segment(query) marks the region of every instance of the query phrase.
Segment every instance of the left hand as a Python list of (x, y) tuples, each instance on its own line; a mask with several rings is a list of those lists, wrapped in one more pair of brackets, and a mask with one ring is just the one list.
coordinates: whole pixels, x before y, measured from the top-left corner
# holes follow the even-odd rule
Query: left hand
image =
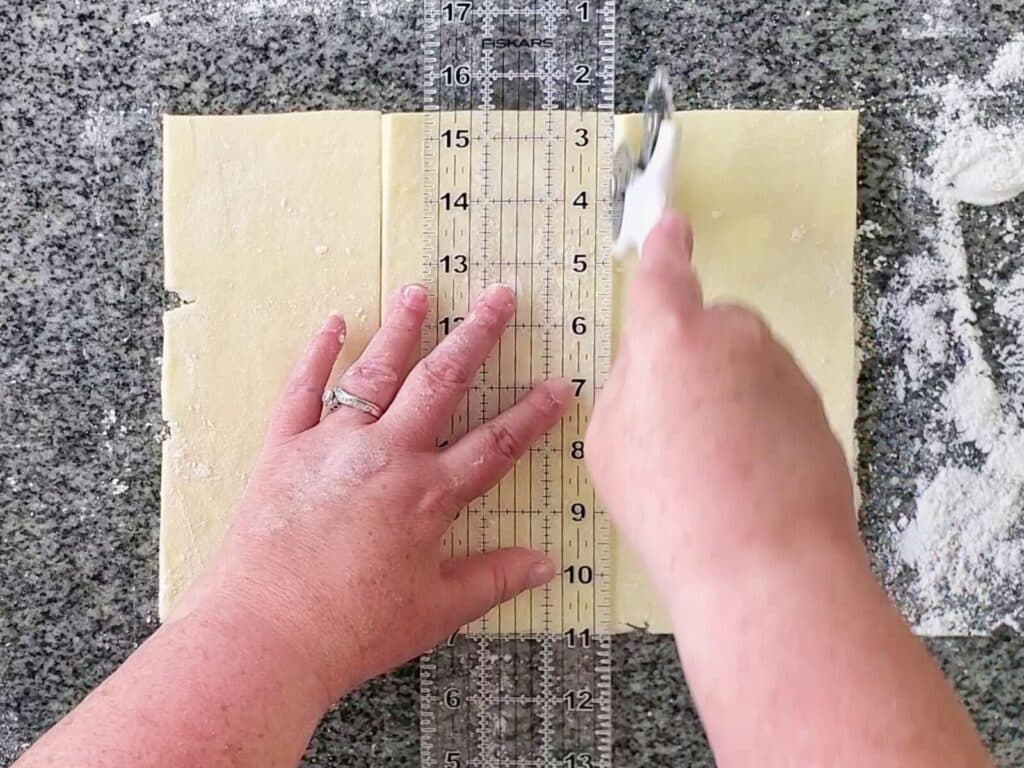
[(274, 415), (260, 459), (217, 559), (172, 615), (172, 620), (199, 610), (248, 611), (262, 632), (275, 631), (298, 659), (306, 659), (332, 700), (369, 678), (425, 652), (460, 627), (525, 589), (542, 585), (555, 575), (555, 566), (541, 553), (523, 549), (504, 549), (453, 561), (442, 555), (440, 539), (461, 508), (496, 484), (531, 444), (557, 423), (571, 397), (571, 385), (557, 380), (539, 384), (517, 405), (442, 450), (434, 444), (515, 310), (515, 295), (504, 285), (487, 288), (463, 322), (436, 349), (409, 371), (427, 311), (427, 291), (415, 284), (401, 291), (383, 324), (358, 361), (344, 375), (339, 386), (385, 410), (380, 420), (345, 406), (321, 419), (321, 397), (341, 347), (345, 327), (341, 317), (330, 317), (293, 372)]

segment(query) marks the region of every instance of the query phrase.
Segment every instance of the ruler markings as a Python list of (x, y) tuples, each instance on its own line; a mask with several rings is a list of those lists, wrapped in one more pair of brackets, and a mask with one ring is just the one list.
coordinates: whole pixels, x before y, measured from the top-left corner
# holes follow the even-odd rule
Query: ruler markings
[[(479, 244), (481, 251), (481, 271), (477, 295), (485, 289), (489, 282), (489, 255), (493, 252), (489, 238), (490, 203), (486, 200), (490, 195), (490, 141), (493, 80), (490, 76), (493, 69), (493, 51), (481, 49), (479, 66), (481, 71), (479, 108), (482, 112), (483, 129), (481, 134), (483, 149), (479, 175), (482, 195), (486, 199), (481, 206), (470, 204), (468, 211), (472, 220), (478, 206), (482, 211), (478, 224), (481, 232), (471, 245)], [(485, 614), (480, 620), (477, 661), (470, 667), (477, 671), (477, 681), (474, 689), (479, 695), (476, 720), (478, 748), (485, 744), (489, 734), (494, 732), (494, 719), (492, 711), (495, 695), (493, 673), (495, 659), (485, 638), (489, 625), (489, 616)], [(494, 0), (483, 0), (482, 35), (493, 37), (491, 9)], [(487, 518), (480, 517), (478, 524), (479, 552), (488, 550)], [(478, 401), (479, 425), (487, 419), (487, 403), (486, 392), (481, 392)], [(496, 755), (489, 750), (479, 749), (483, 766), (490, 768)], [(488, 381), (490, 352), (479, 369), (478, 380)], [(478, 117), (475, 111), (471, 111), (471, 138), (478, 135), (472, 126), (472, 120)], [(469, 182), (471, 186), (477, 182), (476, 175), (471, 175)], [(486, 505), (489, 500), (486, 492), (481, 502)], [(471, 99), (477, 89), (470, 88)], [(476, 154), (471, 149), (470, 158)], [(474, 227), (470, 232), (477, 233)]]
[[(586, 389), (565, 421), (514, 469), (510, 478), (464, 512), (463, 534), (447, 536), (448, 549), (456, 555), (508, 544), (539, 544), (569, 566), (555, 582), (472, 624), (465, 642), (459, 638), (424, 661), (421, 689), (423, 712), (423, 764), (572, 766), (609, 765), (607, 659), (601, 630), (607, 628), (607, 543), (600, 541), (604, 517), (580, 466), (586, 412), (606, 370), (608, 324), (600, 317), (611, 281), (598, 274), (608, 268), (601, 229), (586, 218), (607, 202), (599, 184), (609, 165), (601, 158), (586, 164), (587, 153), (604, 152), (610, 120), (582, 118), (587, 98), (597, 92), (597, 110), (610, 109), (611, 77), (607, 47), (614, 21), (614, 2), (599, 0), (574, 7), (597, 7), (598, 25), (572, 27), (573, 14), (566, 0), (532, 0), (533, 8), (510, 8), (493, 0), (457, 3), (426, 0), (424, 175), (424, 279), (434, 292), (434, 316), (424, 334), (424, 352), (445, 335), (484, 284), (509, 275), (526, 302), (483, 366), (481, 376), (467, 394), (466, 410), (452, 419), (449, 441), (513, 403), (537, 376), (588, 374)], [(551, 49), (525, 55), (521, 51), (497, 56), (479, 40), (525, 28), (528, 35), (561, 41)], [(572, 64), (586, 61), (591, 43), (597, 52), (598, 83), (572, 90), (566, 80)], [(468, 258), (464, 275), (439, 274), (440, 236)], [(593, 650), (571, 649), (561, 633), (568, 628), (583, 629), (584, 608), (592, 612)], [(467, 5), (475, 22), (441, 33), (441, 8)], [(575, 229), (574, 245), (587, 256), (593, 275), (576, 275), (570, 264), (569, 235)], [(583, 152), (572, 150), (573, 124), (593, 129), (594, 146)], [(444, 131), (467, 131), (471, 143), (465, 163), (446, 138)], [(586, 191), (595, 210), (570, 208), (570, 183)], [(569, 522), (566, 507), (586, 500), (590, 526)], [(441, 80), (442, 64), (467, 66), (457, 88)], [(442, 191), (465, 193), (464, 204), (440, 214)], [(508, 720), (516, 734), (524, 717), (530, 740), (527, 745), (505, 739)], [(449, 703), (448, 734), (439, 733), (437, 715)], [(530, 130), (523, 131), (522, 97), (530, 98)], [(498, 652), (510, 643), (511, 680)], [(590, 321), (576, 334), (565, 313)], [(570, 706), (585, 693), (600, 706)], [(505, 112), (514, 101), (517, 112), (511, 132)], [(462, 691), (440, 687), (461, 677)], [(594, 352), (586, 355), (582, 343), (589, 332)], [(570, 116), (569, 91), (574, 91), (577, 116)], [(592, 170), (596, 186), (583, 181)], [(496, 624), (498, 637), (484, 634)], [(570, 743), (578, 754), (564, 754)], [(538, 616), (543, 630), (534, 634)], [(442, 747), (455, 743), (452, 755)]]
[[(499, 176), (498, 181), (498, 193), (500, 198), (504, 192), (505, 184), (505, 143), (499, 140), (504, 137), (504, 118), (502, 117), (499, 128), (498, 159)], [(514, 327), (510, 331), (506, 331), (499, 340), (498, 351), (498, 366), (500, 371), (504, 371), (504, 364), (505, 336), (511, 334), (514, 342), (514, 336), (518, 329)], [(504, 241), (504, 208), (499, 206), (497, 231), (500, 241)], [(497, 498), (497, 511), (503, 511), (502, 496), (502, 486), (506, 484), (504, 477), (499, 483), (496, 490)], [(499, 258), (497, 265), (499, 281), (507, 284), (501, 258), (502, 247), (498, 247)], [(503, 390), (496, 390), (496, 396), (499, 413), (507, 408)], [(497, 544), (500, 548), (508, 545), (503, 536), (504, 526), (499, 519)], [(503, 634), (503, 611), (500, 607), (497, 613), (497, 629), (498, 635)], [(502, 716), (502, 701), (504, 693), (499, 684), (498, 719), (500, 723)], [(505, 61), (505, 54), (501, 53), (502, 65)], [(500, 85), (503, 92), (505, 85), (503, 80)], [(513, 325), (519, 321), (516, 316), (513, 320)], [(502, 30), (503, 32), (504, 17), (502, 17)]]
[[(552, 587), (550, 583), (544, 587), (544, 636), (541, 640), (541, 695), (543, 699), (540, 703), (541, 729), (540, 757), (554, 762), (553, 745), (554, 727), (552, 705), (554, 695), (553, 664), (553, 650), (550, 638), (550, 606)], [(550, 156), (546, 154), (550, 149), (550, 117), (553, 106), (551, 102), (550, 80), (545, 79), (544, 87), (545, 134), (549, 139), (544, 145), (545, 158), (544, 171), (547, 197), (550, 197), (550, 177), (551, 171)], [(543, 251), (549, 258), (551, 245), (550, 236), (550, 202), (544, 205), (544, 224)], [(545, 321), (550, 320), (550, 273), (545, 269), (544, 284)], [(549, 500), (550, 466), (550, 453), (544, 452), (545, 507)], [(549, 371), (549, 335), (545, 330), (542, 340), (544, 359), (543, 371), (546, 378)], [(549, 532), (551, 522), (544, 517), (545, 549), (550, 552)], [(549, 16), (544, 15), (545, 37), (550, 37), (553, 31)], [(551, 53), (546, 51), (541, 54), (541, 64), (546, 68), (550, 63)], [(545, 447), (550, 443), (550, 435), (544, 437)], [(549, 10), (545, 2), (541, 8)]]
[[(566, 540), (565, 525), (565, 468), (566, 421), (564, 418), (560, 425), (560, 445), (564, 448), (559, 454), (560, 472), (563, 482), (560, 486), (559, 510), (564, 513), (559, 516), (561, 532), (561, 561), (566, 562), (565, 545)], [(568, 175), (566, 171), (569, 161), (569, 143), (562, 140), (562, 200), (568, 200)], [(562, 82), (563, 93), (562, 98), (562, 136), (568, 136), (568, 85), (563, 77)], [(565, 264), (565, 244), (567, 237), (568, 215), (564, 214), (562, 220), (562, 233), (560, 254), (560, 260)], [(561, 282), (562, 294), (561, 304), (563, 312), (566, 305), (565, 294), (568, 281), (563, 278)], [(567, 654), (562, 653), (561, 658), (561, 677), (563, 681), (567, 679), (565, 666)], [(563, 598), (561, 610), (561, 626), (566, 627), (566, 605)], [(560, 754), (565, 754), (565, 729), (562, 729)], [(562, 52), (562, 61), (567, 63), (568, 59), (565, 41), (563, 39)], [(564, 326), (558, 330), (564, 341)], [(560, 373), (565, 377), (565, 370)]]
[[(435, 273), (431, 257), (436, 253), (440, 223), (438, 206), (430, 204), (431, 192), (439, 186), (439, 167), (440, 135), (437, 142), (426, 142), (423, 149), (424, 209), (424, 255), (421, 278), (423, 283), (434, 295), (433, 311), (435, 318), (438, 310)], [(432, 3), (424, 2), (424, 54), (423, 59), (424, 81), (424, 135), (432, 138), (435, 130), (439, 132), (437, 125), (439, 108), (437, 88), (437, 74), (439, 70), (440, 38), (427, 32), (439, 24), (440, 9)], [(442, 712), (436, 692), (437, 664), (436, 657), (424, 657), (420, 667), (420, 693), (421, 763), (426, 768), (431, 768), (439, 764), (433, 748), (438, 729), (437, 714)], [(431, 347), (427, 329), (423, 336), (423, 354)], [(452, 723), (448, 724), (448, 732), (452, 731)]]
[[(452, 321), (449, 327), (453, 327), (457, 316), (467, 317), (471, 309), (471, 302), (481, 265), (478, 260), (479, 240), (475, 233), (478, 223), (476, 212), (479, 206), (471, 202), (465, 211), (467, 237), (462, 244), (467, 256), (467, 269), (465, 279), (464, 303), (453, 304)], [(465, 664), (465, 688), (463, 692), (466, 709), (465, 748), (467, 754), (474, 754), (479, 740), (479, 717), (484, 708), (479, 696), (473, 695), (486, 681), (482, 673), (485, 661), (480, 660), (475, 664)], [(467, 196), (471, 199), (476, 196), (474, 187), (477, 182), (478, 173), (476, 153), (470, 151), (468, 157), (469, 173), (463, 183), (453, 189), (452, 194), (464, 188)], [(477, 95), (477, 89), (466, 89), (465, 96), (470, 137), (476, 135), (474, 100)], [(475, 527), (474, 518), (466, 512), (465, 517), (466, 532), (463, 556), (474, 552)], [(473, 413), (474, 392), (468, 390), (464, 399), (465, 417), (464, 432), (470, 432), (474, 426)], [(452, 152), (453, 163), (458, 157), (458, 152)], [(476, 69), (475, 63), (470, 59), (470, 67)], [(456, 101), (460, 94), (456, 90)]]
[[(529, 286), (526, 294), (529, 298), (531, 322), (535, 322), (535, 303), (533, 299), (535, 279), (535, 241), (535, 231), (534, 206), (528, 205), (530, 222), (529, 226), (530, 236), (530, 251), (531, 261), (529, 273)], [(527, 335), (530, 353), (529, 358), (529, 378), (531, 382), (537, 377), (534, 368), (534, 332)], [(530, 146), (530, 196), (533, 197), (533, 181), (536, 177), (536, 153), (535, 146)], [(531, 607), (529, 628), (531, 633), (535, 632), (534, 624), (536, 591), (531, 589), (530, 594)], [(531, 505), (535, 504), (534, 497), (534, 463), (532, 459), (528, 462), (530, 469), (530, 491)], [(533, 524), (533, 518), (530, 517), (530, 546), (535, 547)], [(531, 111), (532, 129), (536, 133), (536, 111)], [(533, 83), (533, 104), (536, 99), (536, 83)], [(533, 660), (531, 655), (531, 670)]]

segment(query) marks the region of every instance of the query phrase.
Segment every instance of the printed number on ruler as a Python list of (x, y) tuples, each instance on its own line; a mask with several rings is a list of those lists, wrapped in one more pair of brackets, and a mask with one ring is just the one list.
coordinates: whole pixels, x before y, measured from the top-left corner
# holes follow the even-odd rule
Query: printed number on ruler
[(500, 484), (459, 515), (443, 543), (454, 557), (500, 547), (523, 546), (547, 551), (560, 566), (562, 575), (548, 586), (519, 596), (480, 619), (421, 661), (421, 752), (424, 766), (562, 766), (594, 768), (610, 766), (610, 530), (585, 472), (587, 418), (610, 365), (611, 271), (611, 222), (607, 197), (611, 177), (614, 86), (614, 1), (591, 0), (426, 0), (424, 7), (424, 281), (433, 292), (433, 310), (423, 338), (425, 352), (455, 330), (467, 315), (473, 299), (490, 283), (503, 282), (517, 290), (518, 312), (438, 442), (445, 444), (512, 406), (540, 378), (560, 377), (572, 382), (573, 400), (565, 419)]
[[(441, 437), (444, 443), (506, 410), (540, 378), (560, 377), (572, 382), (574, 399), (563, 422), (501, 484), (461, 514), (444, 542), (453, 557), (502, 546), (525, 546), (550, 552), (562, 566), (562, 577), (541, 593), (523, 595), (471, 626), (469, 631), (508, 632), (561, 632), (600, 625), (594, 597), (597, 578), (594, 545), (600, 513), (584, 467), (586, 421), (608, 363), (610, 292), (602, 256), (601, 139), (607, 140), (610, 129), (596, 111), (543, 110), (491, 110), (478, 106), (474, 109), (438, 111), (436, 121), (435, 167), (437, 234), (432, 270), (436, 292), (436, 317), (432, 342), (451, 333), (466, 316), (472, 300), (490, 283), (502, 282), (515, 288), (519, 301), (517, 314), (452, 420), (450, 434)], [(441, 88), (472, 90), (483, 72), (472, 73), (471, 64), (448, 64), (440, 68)], [(443, 20), (469, 18), (469, 4), (447, 3), (442, 6)], [(589, 85), (593, 64), (575, 64), (571, 81)], [(578, 13), (589, 18), (590, 3), (580, 3)]]

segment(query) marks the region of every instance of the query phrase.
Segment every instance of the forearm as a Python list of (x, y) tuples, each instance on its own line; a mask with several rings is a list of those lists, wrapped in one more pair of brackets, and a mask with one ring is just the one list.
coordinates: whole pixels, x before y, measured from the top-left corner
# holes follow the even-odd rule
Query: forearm
[(698, 590), (683, 592), (673, 602), (678, 645), (684, 668), (719, 764), (725, 767), (811, 765), (929, 768), (934, 765), (984, 767), (991, 762), (971, 722), (947, 681), (874, 579), (858, 542), (820, 548), (806, 547), (783, 558), (767, 558), (758, 567), (701, 585)]
[(200, 610), (162, 628), (141, 646), (117, 671), (33, 746), (17, 764), (17, 768), (70, 765), (86, 768), (220, 766), (296, 766), (327, 703), (323, 692), (296, 654), (252, 617), (243, 613)]

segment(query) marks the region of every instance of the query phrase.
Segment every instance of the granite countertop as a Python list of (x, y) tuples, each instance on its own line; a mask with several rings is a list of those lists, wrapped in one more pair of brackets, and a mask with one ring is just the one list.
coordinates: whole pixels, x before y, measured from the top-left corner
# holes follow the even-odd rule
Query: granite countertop
[[(6, 763), (114, 668), (155, 628), (161, 416), (159, 391), (162, 307), (159, 116), (163, 112), (229, 113), (321, 109), (417, 110), (419, 103), (419, 3), (396, 0), (180, 0), (118, 3), (57, 0), (35, 3), (0, 0), (0, 762)], [(656, 5), (630, 0), (619, 3), (618, 109), (638, 110), (654, 63), (670, 64), (678, 102), (695, 108), (854, 108), (862, 110), (860, 218), (874, 222), (879, 234), (858, 247), (858, 310), (863, 324), (859, 435), (864, 532), (879, 548), (893, 505), (916, 473), (903, 449), (915, 436), (916, 413), (892, 393), (893, 357), (871, 342), (879, 328), (871, 321), (903, 254), (916, 247), (921, 210), (905, 181), (927, 151), (916, 122), (922, 111), (920, 88), (950, 76), (979, 77), (998, 48), (1024, 27), (1019, 3), (886, 0), (840, 3), (829, 0), (684, 0)], [(709, 752), (668, 639), (636, 633), (615, 640), (615, 756), (618, 764), (710, 766)], [(417, 760), (417, 670), (413, 665), (371, 683), (337, 707), (322, 725), (306, 757), (309, 765), (405, 765)], [(990, 638), (930, 640), (930, 646), (960, 691), (1003, 765), (1024, 765), (1024, 645), (1018, 635), (1000, 629)]]

